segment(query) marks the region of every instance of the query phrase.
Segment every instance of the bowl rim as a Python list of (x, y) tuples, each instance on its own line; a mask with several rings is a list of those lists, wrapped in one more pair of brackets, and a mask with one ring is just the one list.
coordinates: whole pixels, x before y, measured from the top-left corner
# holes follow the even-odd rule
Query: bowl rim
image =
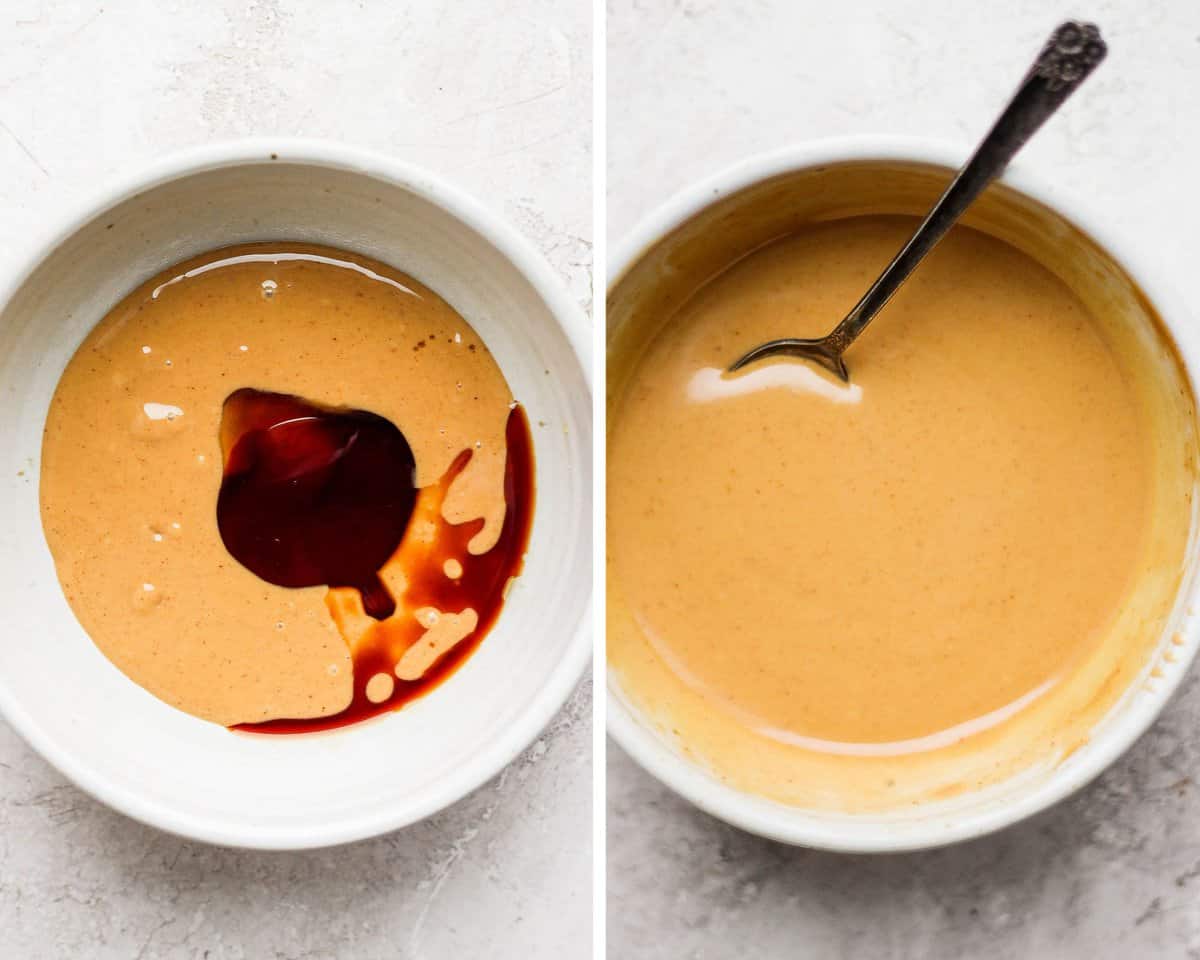
[[(928, 849), (983, 836), (1030, 817), (1073, 794), (1108, 768), (1152, 725), (1180, 685), (1200, 646), (1200, 622), (1190, 616), (1181, 632), (1183, 641), (1172, 669), (1148, 691), (1122, 706), (1120, 715), (1106, 714), (1103, 730), (1054, 769), (1000, 804), (985, 805), (984, 809), (936, 814), (898, 824), (887, 816), (832, 815), (789, 806), (734, 789), (669, 749), (636, 715), (635, 708), (618, 694), (613, 671), (607, 667), (607, 732), (646, 772), (705, 812), (745, 831), (790, 844), (847, 853), (886, 853)], [(814, 140), (754, 155), (684, 188), (647, 215), (618, 243), (608, 261), (607, 290), (609, 295), (627, 272), (654, 244), (716, 202), (769, 179), (817, 166), (869, 161), (925, 164), (956, 170), (969, 154), (969, 149), (949, 141), (909, 136), (860, 135)], [(1194, 396), (1199, 397), (1200, 339), (1185, 301), (1161, 276), (1155, 263), (1091, 214), (1087, 203), (1014, 163), (999, 179), (1000, 183), (1045, 206), (1082, 231), (1119, 264), (1154, 306), (1176, 347)], [(1193, 603), (1200, 588), (1200, 578), (1193, 576), (1176, 594)]]
[[(288, 137), (256, 137), (225, 140), (172, 152), (110, 181), (61, 213), (28, 245), (30, 252), (0, 284), (0, 314), (43, 261), (83, 227), (123, 202), (164, 184), (216, 169), (275, 163), (296, 164), (355, 173), (407, 191), (432, 204), (477, 233), (515, 267), (547, 305), (581, 367), (590, 405), (594, 387), (590, 324), (564, 284), (533, 243), (497, 213), (438, 174), (373, 150), (331, 140)], [(590, 576), (585, 603), (557, 666), (535, 696), (491, 746), (438, 780), (407, 806), (326, 822), (264, 829), (218, 818), (184, 814), (115, 783), (59, 745), (19, 703), (0, 676), (0, 715), (46, 761), (87, 794), (137, 821), (185, 838), (223, 846), (268, 850), (300, 850), (332, 846), (370, 838), (411, 825), (448, 807), (492, 779), (538, 737), (570, 697), (591, 660), (593, 595)], [(590, 536), (591, 523), (583, 525)]]

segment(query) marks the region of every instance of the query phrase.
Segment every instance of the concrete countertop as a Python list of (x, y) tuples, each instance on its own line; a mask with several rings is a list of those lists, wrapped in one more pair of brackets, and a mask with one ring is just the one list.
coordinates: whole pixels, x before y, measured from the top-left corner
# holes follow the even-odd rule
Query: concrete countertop
[[(513, 222), (541, 248), (585, 310), (591, 307), (591, 4), (510, 0), (500, 13), (485, 4), (350, 2), (343, 0), (116, 0), (64, 3), (12, 0), (0, 14), (0, 278), (19, 266), (50, 220), (88, 197), (104, 182), (177, 148), (237, 136), (269, 134), (327, 137), (381, 150), (439, 171)], [(313, 960), (352, 955), (360, 960), (441, 960), (448, 957), (547, 960), (588, 956), (591, 933), (591, 696), (586, 680), (541, 738), (498, 778), (449, 810), (408, 830), (347, 847), (299, 854), (272, 854), (218, 849), (179, 840), (114, 814), (65, 782), (0, 721), (0, 956), (17, 960), (186, 958), (190, 960)]]
[[(1188, 0), (931, 4), (917, 0), (839, 3), (610, 0), (608, 27), (608, 230), (613, 243), (666, 195), (749, 154), (811, 138), (856, 133), (899, 133), (940, 137), (969, 145), (981, 135), (1055, 22), (1073, 14), (1097, 21), (1110, 45), (1109, 61), (1025, 150), (1020, 162), (1093, 202), (1097, 216), (1139, 241), (1180, 288), (1194, 280), (1198, 247), (1193, 221), (1200, 210), (1200, 8)], [(942, 851), (882, 857), (846, 857), (784, 847), (734, 830), (700, 813), (652, 780), (612, 744), (608, 761), (609, 956), (623, 960), (774, 960), (778, 958), (971, 958), (977, 960), (1200, 958), (1200, 680), (1195, 672), (1152, 732), (1092, 787), (1047, 813), (998, 835)]]

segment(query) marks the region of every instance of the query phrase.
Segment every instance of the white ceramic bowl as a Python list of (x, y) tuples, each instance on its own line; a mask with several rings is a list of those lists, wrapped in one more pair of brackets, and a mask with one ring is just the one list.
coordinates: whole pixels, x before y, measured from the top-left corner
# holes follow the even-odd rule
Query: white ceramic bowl
[[(1190, 610), (1196, 603), (1197, 518), (1194, 498), (1187, 565), (1172, 613), (1164, 627), (1158, 647), (1136, 679), (1092, 731), (1091, 739), (1062, 761), (1031, 770), (986, 789), (881, 815), (833, 813), (793, 807), (734, 790), (674, 748), (627, 698), (611, 668), (608, 674), (608, 730), (618, 743), (646, 770), (703, 810), (743, 829), (788, 843), (849, 852), (882, 852), (927, 848), (986, 834), (1029, 816), (1066, 797), (1098, 775), (1146, 731), (1167, 702), (1196, 653), (1200, 632)], [(968, 152), (948, 145), (907, 138), (859, 137), (815, 142), (753, 158), (682, 192), (646, 218), (609, 259), (609, 337), (614, 333), (614, 294), (623, 278), (643, 262), (656, 264), (655, 269), (676, 270), (679, 254), (677, 230), (710, 216), (716, 228), (736, 233), (747, 218), (738, 219), (739, 206), (749, 190), (816, 173), (832, 165), (880, 162), (921, 168), (945, 178), (961, 165)], [(1093, 221), (1085, 206), (1015, 166), (1001, 180), (1008, 195), (1046, 209), (1065, 233), (1075, 229), (1106, 253), (1140, 289), (1168, 329), (1183, 360), (1194, 396), (1200, 364), (1200, 340), (1186, 304), (1165, 285), (1137, 248)]]
[[(316, 847), (362, 838), (404, 826), (451, 804), (495, 774), (537, 736), (575, 686), (590, 656), (591, 563), (591, 421), (589, 335), (582, 313), (532, 246), (493, 214), (433, 175), (385, 157), (319, 141), (253, 140), (210, 147), (173, 157), (107, 191), (40, 246), (0, 300), (0, 531), (0, 712), (42, 755), (82, 788), (130, 816), (172, 832), (215, 843), (264, 848)], [(327, 243), (375, 257), (417, 277), (448, 300), (484, 338), (535, 426), (537, 505), (525, 568), (487, 640), (450, 680), (398, 712), (335, 732), (288, 737), (240, 736), (169, 707), (131, 682), (103, 657), (78, 625), (60, 590), (39, 518), (38, 479), (43, 422), (59, 375), (85, 334), (124, 293), (169, 264), (223, 245), (273, 238)], [(98, 462), (81, 483), (104, 483), (105, 465)]]

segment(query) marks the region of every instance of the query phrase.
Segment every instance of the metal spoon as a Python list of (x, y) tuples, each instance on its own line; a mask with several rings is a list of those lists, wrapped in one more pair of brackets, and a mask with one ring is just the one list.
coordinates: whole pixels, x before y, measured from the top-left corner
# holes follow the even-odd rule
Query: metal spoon
[(779, 338), (754, 347), (729, 367), (730, 373), (769, 356), (786, 355), (812, 360), (848, 382), (849, 375), (842, 355), (917, 266), (982, 191), (1002, 172), (1017, 152), (1106, 56), (1107, 48), (1094, 24), (1066, 21), (1056, 28), (996, 123), (908, 241), (857, 304), (829, 335), (816, 339)]

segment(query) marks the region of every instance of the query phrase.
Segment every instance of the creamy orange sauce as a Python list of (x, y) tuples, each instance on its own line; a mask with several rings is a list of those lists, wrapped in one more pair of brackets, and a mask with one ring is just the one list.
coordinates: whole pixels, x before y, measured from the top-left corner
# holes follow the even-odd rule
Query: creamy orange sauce
[[(864, 216), (811, 226), (757, 250), (703, 286), (629, 351), (610, 356), (610, 380), (622, 386), (610, 399), (608, 471), (608, 657), (625, 694), (690, 754), (734, 785), (793, 803), (849, 808), (919, 799), (912, 756), (931, 770), (952, 747), (978, 749), (977, 767), (962, 766), (968, 782), (982, 782), (1055, 747), (1049, 707), (1080, 717), (1096, 682), (1122, 655), (1108, 646), (1147, 567), (1155, 453), (1129, 359), (1117, 354), (1103, 328), (1064, 282), (1017, 249), (969, 228), (955, 228), (848, 353), (849, 387), (801, 361), (771, 361), (730, 377), (722, 369), (752, 345), (778, 336), (822, 336), (852, 305), (916, 226), (908, 217)], [(1143, 653), (1155, 637), (1152, 620), (1124, 648)], [(1041, 710), (1042, 726), (1020, 725)], [(944, 769), (929, 782), (954, 783)]]
[[(272, 243), (216, 251), (172, 268), (133, 291), (93, 330), (68, 364), (53, 399), (43, 441), (41, 503), (43, 524), (65, 595), (92, 640), (130, 678), (175, 707), (222, 724), (330, 716), (347, 708), (353, 692), (351, 643), (331, 610), (355, 612), (356, 591), (277, 587), (260, 579), (229, 556), (218, 532), (214, 511), (223, 469), (219, 429), (223, 401), (240, 386), (298, 395), (323, 404), (367, 409), (395, 423), (414, 450), (417, 486), (432, 488), (465, 450), (471, 458), (436, 503), (441, 517), (454, 524), (481, 521), (466, 553), (484, 554), (497, 542), (505, 516), (505, 434), (512, 398), (502, 373), (476, 332), (439, 296), (413, 279), (375, 261), (318, 246)], [(410, 680), (471, 631), (444, 627), (396, 674)], [(395, 676), (364, 678), (372, 703), (388, 699)], [(402, 596), (402, 546), (384, 572)], [(450, 611), (445, 621), (464, 625), (469, 611)], [(393, 617), (429, 615), (400, 605)]]

